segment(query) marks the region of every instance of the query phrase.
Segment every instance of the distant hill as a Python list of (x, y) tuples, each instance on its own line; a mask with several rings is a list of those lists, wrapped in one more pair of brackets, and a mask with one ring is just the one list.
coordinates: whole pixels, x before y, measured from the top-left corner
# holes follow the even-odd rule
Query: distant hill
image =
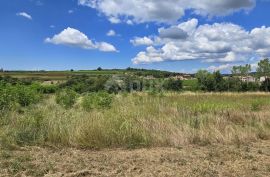
[(127, 74), (136, 76), (140, 76), (144, 77), (151, 76), (155, 78), (165, 78), (177, 76), (182, 75), (188, 75), (193, 76), (193, 75), (182, 73), (173, 72), (157, 70), (139, 69), (135, 68), (119, 69), (105, 69), (99, 68), (95, 70), (79, 70), (53, 71), (47, 71), (43, 70), (35, 71), (28, 71), (20, 70), (8, 71), (0, 72), (0, 76), (8, 76), (18, 78), (33, 78), (45, 80), (64, 80), (68, 77), (75, 75), (88, 75), (92, 76), (103, 75), (127, 75)]

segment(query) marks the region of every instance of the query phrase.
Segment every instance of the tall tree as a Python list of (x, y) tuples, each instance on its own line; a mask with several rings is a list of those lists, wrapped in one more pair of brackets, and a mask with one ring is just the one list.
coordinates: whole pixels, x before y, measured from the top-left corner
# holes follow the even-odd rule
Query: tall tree
[(265, 81), (262, 83), (261, 88), (261, 89), (265, 91), (269, 91), (270, 87), (270, 61), (267, 57), (266, 59), (262, 60), (258, 63), (257, 73), (259, 77), (265, 77)]
[(270, 75), (270, 61), (267, 57), (266, 59), (262, 60), (258, 63), (257, 74), (260, 76), (269, 77)]
[(241, 76), (241, 77), (245, 76), (249, 76), (248, 75), (251, 71), (251, 65), (249, 64), (247, 64), (243, 66), (233, 66), (232, 70), (231, 71), (233, 75)]

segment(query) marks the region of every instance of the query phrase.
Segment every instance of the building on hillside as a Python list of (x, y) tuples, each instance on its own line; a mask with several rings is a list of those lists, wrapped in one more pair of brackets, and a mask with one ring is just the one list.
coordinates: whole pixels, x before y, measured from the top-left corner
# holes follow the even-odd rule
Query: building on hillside
[(245, 77), (240, 77), (241, 81), (244, 82), (256, 82), (256, 78), (252, 76), (243, 76)]
[(189, 80), (193, 78), (189, 75), (185, 74), (186, 75), (178, 75), (170, 77), (170, 79), (181, 80)]
[(266, 81), (266, 79), (270, 77), (267, 76), (263, 76), (259, 78), (259, 81), (262, 82)]
[(148, 80), (152, 80), (156, 78), (155, 77), (151, 75), (149, 75), (145, 77), (141, 76), (143, 77), (140, 77)]

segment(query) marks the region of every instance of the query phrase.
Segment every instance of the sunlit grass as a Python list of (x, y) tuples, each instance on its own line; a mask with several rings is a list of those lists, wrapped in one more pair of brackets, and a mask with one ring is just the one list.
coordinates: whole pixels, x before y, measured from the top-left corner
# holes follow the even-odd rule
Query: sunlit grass
[(1, 143), (17, 145), (46, 145), (94, 148), (121, 147), (129, 148), (134, 147), (168, 146), (177, 147), (186, 144), (198, 144), (202, 145), (214, 143), (231, 144), (241, 144), (270, 138), (270, 95), (261, 93), (247, 93), (243, 94), (233, 93), (206, 93), (166, 93), (158, 95), (150, 95), (146, 93), (133, 93), (131, 94), (120, 94), (115, 96), (111, 108), (86, 110), (81, 105), (81, 101), (77, 101), (74, 107), (70, 109), (65, 109), (55, 103), (54, 96), (46, 99), (42, 102), (19, 111), (14, 111), (2, 118), (1, 133)]

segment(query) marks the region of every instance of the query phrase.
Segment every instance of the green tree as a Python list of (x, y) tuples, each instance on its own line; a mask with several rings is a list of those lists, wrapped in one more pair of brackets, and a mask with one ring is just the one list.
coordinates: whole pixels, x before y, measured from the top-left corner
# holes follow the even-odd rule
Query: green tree
[(261, 76), (269, 77), (270, 73), (270, 61), (267, 57), (266, 59), (262, 60), (258, 63), (257, 73), (260, 77)]
[(260, 77), (264, 77), (266, 78), (264, 82), (263, 82), (261, 86), (261, 90), (268, 91), (270, 91), (270, 78), (269, 80), (270, 72), (270, 61), (267, 57), (266, 59), (262, 60), (258, 63), (257, 74)]
[(99, 68), (98, 66), (97, 71), (102, 71), (103, 70), (100, 66)]
[(231, 71), (233, 75), (244, 77), (242, 76), (248, 76), (248, 75), (251, 71), (251, 65), (249, 64), (244, 65), (246, 66), (233, 66), (232, 71)]
[(180, 80), (171, 79), (167, 80), (164, 84), (164, 88), (167, 90), (176, 91), (178, 91), (182, 90), (183, 86), (182, 85), (182, 81)]

